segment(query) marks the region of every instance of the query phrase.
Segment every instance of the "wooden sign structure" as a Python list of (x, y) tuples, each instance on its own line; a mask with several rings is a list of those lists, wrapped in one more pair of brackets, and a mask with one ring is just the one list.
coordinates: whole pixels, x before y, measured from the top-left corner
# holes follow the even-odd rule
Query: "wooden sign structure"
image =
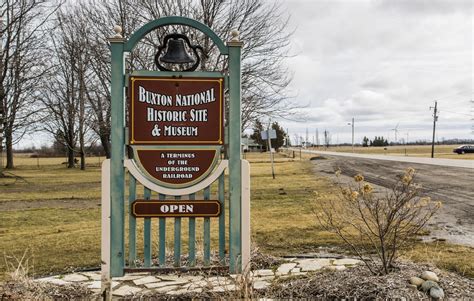
[[(208, 175), (216, 165), (220, 154), (220, 146), (224, 144), (224, 77), (197, 78), (150, 76), (137, 76), (131, 75), (129, 81), (128, 114), (129, 128), (129, 144), (134, 152), (134, 160), (146, 177), (156, 183), (167, 187), (180, 188), (192, 185), (200, 181)], [(187, 145), (199, 145), (200, 148), (189, 149)], [(165, 150), (155, 146), (168, 146)], [(214, 144), (218, 147), (207, 147)], [(144, 145), (156, 147), (142, 147)]]
[(223, 78), (187, 78), (131, 76), (129, 86), (130, 95), (129, 100), (129, 113), (130, 145), (141, 144), (166, 145), (224, 145), (224, 127)]
[[(183, 17), (165, 17), (147, 23), (127, 39), (121, 37), (121, 28), (115, 27), (116, 35), (109, 39), (111, 50), (111, 159), (103, 162), (102, 170), (102, 278), (118, 277), (129, 271), (169, 269), (166, 251), (171, 246), (166, 246), (166, 219), (174, 219), (173, 267), (181, 268), (181, 230), (182, 218), (188, 221), (188, 255), (187, 268), (193, 268), (198, 262), (196, 255), (196, 220), (203, 218), (203, 231), (204, 249), (201, 268), (210, 267), (211, 243), (211, 218), (215, 217), (218, 224), (218, 253), (222, 268), (227, 262), (230, 273), (239, 273), (249, 267), (250, 253), (250, 182), (249, 163), (241, 158), (241, 77), (240, 60), (242, 43), (238, 38), (238, 32), (233, 30), (231, 40), (224, 42), (207, 26), (195, 20)], [(228, 58), (228, 70), (224, 73), (219, 72), (171, 71), (158, 67), (160, 71), (139, 70), (125, 74), (124, 62), (125, 54), (131, 52), (140, 40), (152, 30), (169, 25), (189, 26), (206, 35), (215, 45), (221, 55)], [(137, 257), (137, 218), (143, 218), (143, 259)], [(152, 250), (152, 218), (158, 218), (158, 250)], [(189, 40), (182, 34), (172, 34), (163, 41), (183, 39), (189, 44)], [(158, 62), (166, 46), (160, 46), (154, 62)], [(221, 150), (227, 142), (228, 157), (222, 159)], [(103, 290), (111, 292), (110, 282), (104, 281)], [(139, 197), (137, 189), (139, 184), (144, 185), (144, 193)], [(128, 186), (128, 211), (125, 196), (126, 182)], [(125, 232), (125, 217), (128, 213), (128, 233)], [(143, 260), (142, 267), (135, 267), (136, 260)], [(224, 89), (228, 95), (228, 106), (224, 102)], [(154, 264), (152, 260), (153, 254), (157, 254), (158, 263)], [(198, 46), (191, 46), (195, 55)], [(225, 130), (224, 115), (227, 119)], [(230, 219), (226, 224), (225, 215)], [(126, 86), (129, 94), (124, 93)], [(224, 133), (229, 133), (225, 140)]]

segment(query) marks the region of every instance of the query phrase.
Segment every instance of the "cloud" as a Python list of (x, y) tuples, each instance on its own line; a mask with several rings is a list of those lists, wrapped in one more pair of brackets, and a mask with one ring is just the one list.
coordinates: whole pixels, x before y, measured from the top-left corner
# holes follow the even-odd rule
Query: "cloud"
[(468, 112), (473, 95), (472, 40), (472, 1), (409, 0), (405, 1), (283, 1), (292, 18), (292, 25), (297, 28), (292, 39), (293, 50), (296, 55), (287, 62), (295, 77), (290, 88), (298, 92), (297, 102), (311, 105), (301, 112), (306, 116), (305, 122), (282, 121), (284, 126), (304, 135), (306, 128), (328, 128), (335, 132), (341, 132), (341, 139), (351, 139), (347, 134), (347, 124), (353, 116), (361, 131), (386, 133), (400, 122), (400, 128), (416, 129), (417, 139), (431, 136), (432, 114), (429, 109), (437, 99), (439, 108), (456, 112), (450, 115), (439, 116), (439, 136), (465, 138), (473, 137), (471, 133), (471, 116), (455, 113)]
[(473, 4), (471, 0), (399, 0), (395, 1), (391, 0), (381, 0), (373, 2), (376, 4), (376, 8), (382, 11), (392, 11), (397, 13), (412, 14), (419, 14), (423, 15), (432, 14), (450, 14), (460, 12), (458, 13), (468, 14), (472, 12)]

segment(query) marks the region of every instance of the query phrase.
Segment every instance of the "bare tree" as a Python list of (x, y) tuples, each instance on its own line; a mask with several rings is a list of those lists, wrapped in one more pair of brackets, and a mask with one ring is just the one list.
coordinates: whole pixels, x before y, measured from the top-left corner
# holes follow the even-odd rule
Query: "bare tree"
[[(278, 2), (266, 2), (259, 0), (245, 0), (235, 1), (207, 0), (197, 1), (187, 0), (175, 2), (160, 2), (149, 0), (144, 0), (138, 5), (132, 1), (127, 11), (134, 13), (144, 23), (163, 16), (175, 15), (190, 17), (200, 21), (210, 27), (224, 40), (228, 39), (229, 32), (233, 29), (238, 29), (245, 46), (242, 50), (242, 127), (246, 128), (257, 118), (265, 116), (275, 116), (284, 117), (294, 113), (294, 105), (290, 106), (288, 102), (289, 98), (287, 89), (292, 77), (284, 62), (289, 53), (291, 31), (288, 30), (288, 19)], [(183, 32), (192, 38), (195, 43), (202, 46), (205, 54), (201, 63), (201, 70), (221, 71), (226, 74), (228, 70), (227, 61), (218, 54), (218, 49), (209, 38), (196, 30), (178, 26), (168, 26), (149, 34), (130, 58), (130, 69), (152, 68), (154, 51), (165, 34), (178, 31)]]
[(2, 19), (0, 27), (0, 43), (2, 43), (2, 50), (0, 54), (0, 104), (3, 115), (2, 119), (6, 148), (6, 168), (14, 168), (13, 155), (13, 145), (18, 142), (31, 127), (37, 119), (39, 107), (35, 101), (38, 93), (36, 87), (40, 84), (48, 70), (46, 63), (46, 54), (43, 50), (45, 46), (45, 41), (42, 37), (45, 24), (51, 15), (59, 5), (30, 0), (5, 0), (0, 3), (0, 15)]
[(72, 13), (65, 13), (61, 10), (57, 15), (57, 31), (52, 34), (53, 52), (55, 56), (53, 62), (53, 71), (49, 83), (44, 87), (42, 101), (47, 111), (49, 118), (46, 119), (46, 125), (44, 129), (54, 135), (56, 140), (67, 147), (68, 159), (68, 168), (74, 167), (74, 154), (79, 152), (81, 169), (85, 170), (85, 148), (90, 121), (88, 109), (86, 104), (87, 98), (92, 92), (87, 91), (89, 78), (88, 63), (89, 54), (87, 46), (87, 41), (85, 37), (88, 33), (84, 24), (85, 20), (74, 18), (74, 9)]
[[(222, 39), (226, 40), (231, 30), (236, 28), (240, 31), (242, 40), (246, 43), (242, 53), (242, 127), (246, 128), (259, 116), (285, 116), (292, 114), (294, 107), (289, 107), (287, 87), (291, 80), (291, 74), (283, 63), (288, 54), (289, 44), (288, 18), (278, 3), (269, 3), (259, 0), (227, 1), (213, 0), (191, 1), (193, 0), (171, 1), (134, 0), (130, 1), (112, 0), (101, 1), (89, 0), (86, 5), (80, 5), (75, 19), (88, 20), (82, 23), (88, 30), (86, 46), (90, 55), (88, 63), (91, 68), (94, 79), (86, 89), (85, 93), (93, 112), (94, 130), (100, 138), (106, 154), (109, 154), (110, 124), (110, 55), (106, 40), (111, 34), (110, 29), (116, 24), (121, 25), (124, 31), (124, 36), (128, 36), (145, 23), (164, 16), (176, 15), (190, 17), (200, 21), (215, 31)], [(165, 26), (148, 34), (137, 46), (127, 59), (127, 70), (156, 69), (153, 58), (159, 45), (166, 34), (180, 32), (190, 37), (193, 43), (201, 45), (205, 51), (200, 66), (200, 70), (220, 71), (226, 74), (228, 69), (227, 61), (219, 54), (216, 45), (206, 36), (194, 29), (181, 26)]]

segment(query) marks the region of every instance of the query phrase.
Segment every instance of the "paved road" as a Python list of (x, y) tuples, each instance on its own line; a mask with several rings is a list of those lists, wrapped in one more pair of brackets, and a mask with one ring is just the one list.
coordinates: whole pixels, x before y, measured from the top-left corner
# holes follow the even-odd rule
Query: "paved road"
[[(433, 199), (442, 201), (443, 206), (430, 225), (432, 231), (430, 237), (444, 238), (451, 242), (467, 245), (474, 247), (474, 172), (471, 167), (455, 167), (443, 165), (434, 165), (376, 159), (372, 158), (368, 159), (357, 156), (343, 156), (339, 153), (329, 156), (329, 152), (318, 152), (326, 159), (313, 160), (314, 172), (334, 178), (334, 170), (340, 168), (346, 180), (358, 173), (363, 174), (366, 180), (379, 188), (391, 186), (397, 174), (403, 173), (406, 168), (411, 167), (416, 168), (416, 182), (422, 184), (422, 192)], [(413, 158), (417, 160), (426, 158)]]
[[(325, 151), (309, 150), (302, 149), (301, 151), (304, 153), (311, 153), (330, 156), (337, 156), (358, 158), (367, 159), (375, 159), (380, 160), (402, 162), (424, 164), (433, 165), (454, 167), (469, 168), (474, 169), (474, 160), (451, 159), (435, 158), (417, 157), (399, 156), (383, 155), (361, 154), (352, 153), (334, 152)], [(296, 151), (300, 151), (300, 149), (290, 149)]]

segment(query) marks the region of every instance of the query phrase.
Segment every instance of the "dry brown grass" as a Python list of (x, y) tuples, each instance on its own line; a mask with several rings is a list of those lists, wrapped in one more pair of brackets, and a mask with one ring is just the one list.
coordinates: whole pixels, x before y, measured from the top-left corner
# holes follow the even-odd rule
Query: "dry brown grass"
[[(277, 154), (275, 161), (276, 179), (272, 179), (268, 154), (251, 153), (246, 155), (251, 164), (252, 181), (251, 193), (252, 241), (262, 252), (277, 255), (318, 251), (320, 247), (330, 247), (339, 253), (344, 251), (342, 244), (335, 235), (324, 230), (318, 225), (312, 212), (314, 205), (314, 191), (329, 198), (334, 197), (335, 188), (328, 178), (315, 176), (308, 161), (290, 158)], [(68, 271), (91, 266), (99, 267), (100, 258), (100, 207), (91, 208), (49, 207), (46, 202), (43, 208), (2, 211), (0, 216), (0, 255), (21, 257), (25, 250), (28, 250), (29, 266), (29, 275), (35, 276)], [(85, 199), (100, 200), (100, 172), (96, 158), (88, 161), (94, 164), (84, 172), (77, 169), (68, 170), (61, 163), (63, 159), (42, 159), (41, 168), (37, 169), (35, 159), (24, 158), (17, 161), (18, 167), (11, 173), (24, 177), (27, 183), (19, 182), (12, 184), (10, 179), (0, 179), (0, 202), (31, 202), (54, 199), (67, 203)], [(442, 244), (445, 248), (429, 244), (421, 244), (410, 253), (411, 258), (425, 262), (432, 252), (442, 252), (434, 264), (474, 277), (474, 266), (465, 264), (474, 261), (474, 251), (470, 248)], [(182, 219), (183, 254), (187, 252), (187, 219)], [(213, 218), (211, 230), (212, 246), (216, 251), (217, 237), (217, 223)], [(138, 242), (138, 253), (142, 253), (143, 222), (139, 221)], [(152, 226), (154, 243), (153, 252), (156, 252), (157, 225), (155, 220)], [(172, 220), (168, 225), (168, 246), (172, 246)], [(6, 271), (6, 263), (0, 260), (0, 275)], [(202, 226), (198, 224), (197, 236), (202, 242)]]

